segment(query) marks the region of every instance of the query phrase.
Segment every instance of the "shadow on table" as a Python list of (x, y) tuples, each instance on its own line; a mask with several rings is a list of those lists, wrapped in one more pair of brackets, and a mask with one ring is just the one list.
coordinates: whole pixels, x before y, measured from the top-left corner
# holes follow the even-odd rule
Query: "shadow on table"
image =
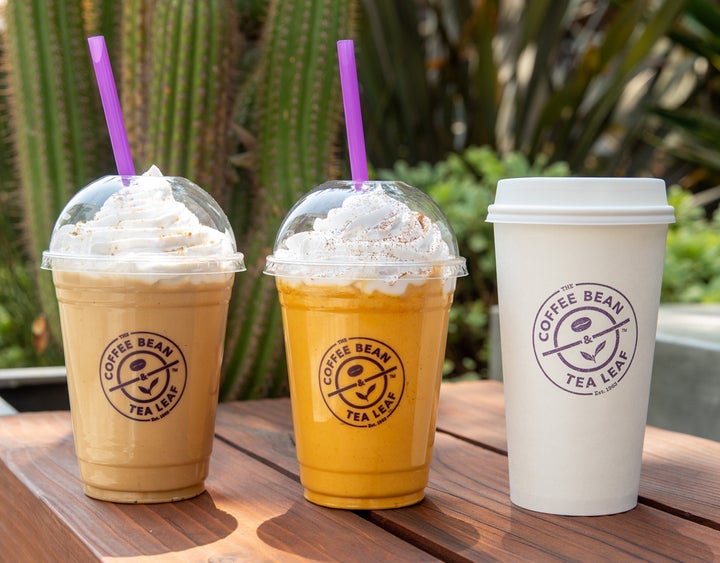
[[(601, 516), (561, 516), (532, 511), (512, 505), (510, 513), (510, 529), (504, 536), (502, 543), (509, 553), (521, 554), (529, 560), (554, 557), (564, 560), (584, 560), (591, 554), (594, 560), (615, 561), (631, 559), (646, 560), (658, 560), (662, 559), (682, 561), (692, 560), (711, 561), (715, 557), (707, 545), (682, 533), (684, 526), (695, 526), (691, 521), (681, 521), (675, 530), (657, 528), (657, 515), (652, 513), (654, 509), (641, 505), (625, 513)], [(538, 534), (551, 534), (554, 538), (552, 551), (548, 551), (543, 541), (538, 538)], [(636, 537), (653, 538), (652, 547), (646, 547), (636, 541)]]
[[(479, 537), (478, 531), (472, 526), (443, 512), (440, 506), (426, 498), (421, 502), (406, 509), (369, 511), (364, 519), (352, 511), (325, 509), (304, 501), (298, 501), (284, 514), (264, 522), (257, 530), (258, 538), (273, 548), (313, 561), (333, 561), (342, 560), (352, 554), (354, 559), (361, 559), (368, 554), (374, 554), (377, 559), (396, 556), (422, 557), (424, 551), (442, 559), (457, 553), (462, 553), (476, 544)], [(340, 538), (327, 533), (327, 529), (337, 530), (340, 523), (346, 532)], [(428, 524), (434, 528), (426, 538)], [(325, 525), (324, 520), (332, 520), (328, 524), (329, 528)]]
[[(212, 544), (227, 537), (237, 529), (239, 523), (232, 515), (222, 510), (218, 509), (210, 493), (205, 492), (194, 498), (178, 502), (147, 505), (113, 504), (100, 501), (98, 506), (110, 505), (109, 510), (116, 511), (123, 515), (121, 526), (112, 525), (122, 537), (120, 541), (114, 542), (103, 551), (104, 556), (150, 556), (195, 549)], [(148, 542), (148, 531), (155, 541)]]
[(466, 560), (472, 556), (481, 537), (479, 530), (473, 525), (466, 521), (453, 515), (448, 506), (441, 502), (435, 502), (428, 496), (418, 504), (399, 511), (376, 511), (371, 513), (370, 520), (390, 532), (416, 546), (426, 552), (442, 560)]
[[(351, 553), (353, 548), (350, 544), (358, 540), (354, 536), (358, 536), (357, 530), (353, 530), (351, 520), (357, 517), (351, 512), (330, 510), (316, 506), (304, 500), (298, 500), (283, 514), (263, 522), (257, 529), (257, 537), (271, 547), (303, 558), (315, 561), (337, 561), (339, 555)], [(328, 520), (348, 519), (347, 534), (342, 537), (333, 537), (325, 531), (328, 529), (338, 530), (337, 524), (330, 526), (324, 523)]]
[[(214, 543), (232, 534), (239, 527), (235, 517), (217, 507), (210, 493), (206, 492), (192, 499), (169, 503), (147, 504), (123, 504), (102, 501), (90, 498), (83, 493), (68, 420), (66, 428), (59, 429), (56, 443), (47, 447), (35, 449), (33, 456), (26, 452), (15, 460), (21, 468), (21, 473), (29, 477), (41, 491), (40, 495), (50, 501), (64, 523), (51, 522), (58, 529), (50, 531), (59, 535), (67, 534), (66, 526), (81, 531), (102, 556), (113, 557), (157, 555), (187, 550)], [(66, 430), (61, 437), (60, 430)]]

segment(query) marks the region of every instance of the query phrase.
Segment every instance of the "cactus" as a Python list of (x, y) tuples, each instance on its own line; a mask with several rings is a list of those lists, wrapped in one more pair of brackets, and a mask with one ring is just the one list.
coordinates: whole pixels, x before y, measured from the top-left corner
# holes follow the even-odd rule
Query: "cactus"
[[(86, 30), (80, 3), (52, 2), (43, 3), (9, 0), (6, 5), (4, 15), (7, 27), (5, 38), (5, 82), (13, 130), (13, 143), (28, 255), (33, 264), (39, 262), (42, 251), (47, 248), (51, 232), (58, 214), (73, 193), (101, 171), (111, 171), (112, 156), (105, 147), (110, 145), (98, 99), (86, 42)], [(48, 318), (52, 334), (57, 338), (60, 333), (57, 306), (50, 276), (42, 274), (37, 278), (40, 303)]]
[[(17, 224), (21, 214), (14, 195), (17, 189), (16, 180), (10, 172), (13, 168), (13, 149), (10, 140), (11, 131), (7, 95), (0, 89), (0, 171), (4, 171), (0, 176), (0, 208), (4, 210), (0, 215), (0, 264), (7, 264), (20, 260), (20, 252), (19, 245), (15, 242), (18, 238), (19, 228)], [(6, 72), (0, 65), (0, 81)]]
[(246, 93), (253, 96), (252, 128), (257, 137), (255, 157), (258, 184), (261, 188), (251, 201), (255, 206), (251, 224), (243, 230), (238, 229), (240, 246), (246, 254), (247, 272), (238, 276), (232, 306), (221, 397), (226, 398), (276, 395), (284, 392), (286, 381), (283, 359), (280, 309), (272, 278), (261, 275), (266, 255), (271, 252), (276, 232), (284, 215), (300, 195), (318, 183), (333, 177), (333, 148), (337, 138), (342, 104), (337, 66), (336, 40), (352, 36), (355, 3), (330, 0), (299, 0), (291, 3), (274, 0), (271, 4), (264, 31), (263, 55), (259, 66), (258, 89)]
[(166, 174), (189, 177), (222, 201), (228, 181), (231, 115), (236, 89), (233, 71), (237, 65), (241, 38), (237, 31), (237, 20), (233, 4), (228, 0), (159, 0), (145, 13), (147, 3), (132, 4), (123, 28), (123, 51), (122, 58), (123, 94), (122, 101), (136, 166), (139, 172), (155, 162)]
[(152, 32), (151, 19), (151, 5), (145, 0), (123, 0), (122, 5), (122, 22), (119, 42), (121, 47), (117, 52), (115, 77), (120, 87), (120, 102), (131, 151), (137, 174), (142, 172), (149, 159), (145, 157), (148, 123), (147, 101), (148, 51), (148, 34)]
[[(129, 0), (120, 4), (109, 0), (53, 0), (45, 3), (8, 0), (6, 46), (10, 107), (29, 250), (35, 261), (46, 247), (54, 221), (71, 194), (94, 177), (113, 172), (112, 154), (85, 40), (87, 35), (101, 33), (106, 36), (137, 172), (156, 162), (165, 173), (189, 177), (210, 191), (228, 212), (250, 271), (238, 275), (229, 319), (222, 392), (223, 399), (282, 394), (286, 387), (279, 306), (272, 279), (260, 273), (282, 218), (301, 193), (333, 175), (335, 143), (339, 133), (341, 105), (335, 43), (338, 39), (352, 36), (357, 0), (271, 0), (263, 16), (263, 0)], [(42, 306), (52, 317), (53, 332), (58, 336), (57, 307), (49, 276), (41, 273)], [(243, 32), (251, 43), (260, 41), (261, 58), (246, 57), (241, 61)], [(234, 153), (234, 133), (239, 131), (248, 153), (240, 157)], [(250, 165), (233, 171), (231, 165), (241, 161)]]

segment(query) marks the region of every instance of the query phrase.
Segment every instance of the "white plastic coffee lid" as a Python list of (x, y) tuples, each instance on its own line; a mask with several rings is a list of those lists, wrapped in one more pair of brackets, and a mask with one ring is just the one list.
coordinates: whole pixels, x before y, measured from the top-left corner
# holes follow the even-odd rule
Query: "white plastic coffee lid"
[(674, 209), (667, 202), (665, 183), (662, 179), (646, 178), (532, 177), (499, 180), (495, 201), (488, 209), (487, 221), (494, 223), (544, 224), (567, 225), (601, 225), (666, 224), (675, 222)]

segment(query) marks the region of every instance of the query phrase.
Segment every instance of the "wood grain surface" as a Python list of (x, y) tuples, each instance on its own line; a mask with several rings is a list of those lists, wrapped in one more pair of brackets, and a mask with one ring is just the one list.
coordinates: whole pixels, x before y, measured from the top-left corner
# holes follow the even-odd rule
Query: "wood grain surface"
[(647, 429), (639, 506), (623, 514), (595, 517), (563, 517), (523, 510), (509, 502), (502, 384), (486, 381), (442, 386), (435, 449), (426, 499), (415, 506), (397, 510), (355, 512), (320, 508), (303, 499), (295, 453), (289, 399), (279, 399), (221, 404), (218, 412), (215, 443), (206, 493), (184, 502), (150, 505), (120, 505), (93, 500), (82, 494), (68, 413), (30, 413), (0, 418), (0, 560), (27, 561), (209, 561), (215, 563), (238, 561), (375, 561), (596, 560), (711, 561), (720, 559), (720, 443), (653, 428)]

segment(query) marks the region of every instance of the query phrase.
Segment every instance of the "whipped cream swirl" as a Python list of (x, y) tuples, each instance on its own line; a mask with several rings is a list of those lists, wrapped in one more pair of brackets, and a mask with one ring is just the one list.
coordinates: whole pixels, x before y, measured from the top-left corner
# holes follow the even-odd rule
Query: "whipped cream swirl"
[[(222, 270), (234, 267), (221, 264), (223, 257), (235, 257), (242, 263), (242, 255), (236, 252), (232, 231), (229, 227), (223, 232), (205, 224), (183, 202), (176, 199), (173, 193), (172, 178), (164, 177), (157, 167), (153, 166), (143, 175), (142, 181), (134, 178), (108, 197), (92, 218), (67, 223), (55, 228), (48, 253), (57, 265), (61, 259), (66, 266), (68, 258), (90, 257), (94, 262), (88, 269), (95, 270), (140, 271), (183, 271)], [(219, 262), (211, 263), (219, 258)]]
[(289, 237), (285, 242), (285, 248), (276, 249), (275, 258), (279, 260), (326, 261), (356, 263), (359, 257), (361, 262), (419, 262), (428, 263), (449, 259), (451, 254), (437, 225), (426, 216), (412, 210), (405, 204), (389, 196), (379, 187), (369, 191), (352, 195), (344, 200), (342, 206), (329, 211), (326, 218), (317, 218), (314, 222), (312, 231), (299, 232)]
[[(431, 279), (441, 279), (447, 292), (453, 290), (456, 276), (466, 274), (464, 259), (457, 257), (443, 236), (452, 238), (451, 233), (445, 231), (429, 216), (413, 209), (407, 204), (389, 194), (380, 182), (366, 182), (364, 191), (358, 191), (345, 196), (341, 204), (313, 217), (315, 197), (330, 202), (339, 196), (338, 186), (331, 184), (328, 190), (313, 192), (286, 217), (287, 236), (278, 240), (273, 255), (268, 257), (265, 273), (282, 277), (285, 283), (323, 285), (354, 285), (366, 292), (378, 291), (399, 296), (409, 285), (420, 285)], [(413, 187), (404, 186), (399, 196), (419, 200), (417, 205), (431, 207), (427, 201), (419, 203), (426, 196)]]

